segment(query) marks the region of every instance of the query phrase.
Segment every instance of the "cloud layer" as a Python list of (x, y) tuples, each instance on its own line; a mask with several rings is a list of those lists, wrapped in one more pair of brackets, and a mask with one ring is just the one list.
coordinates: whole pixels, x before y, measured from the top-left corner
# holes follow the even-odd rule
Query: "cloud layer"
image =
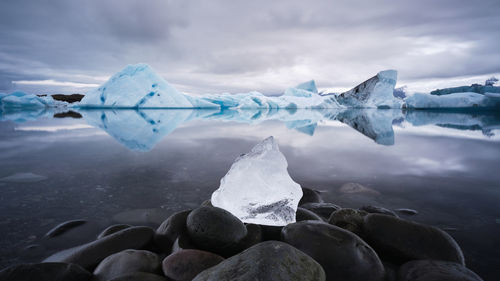
[[(468, 0), (378, 1), (361, 0), (347, 1), (172, 1), (92, 0), (86, 1), (44, 0), (3, 0), (0, 6), (0, 92), (20, 88), (35, 91), (78, 91), (70, 85), (98, 84), (127, 64), (142, 62), (150, 64), (170, 82), (182, 90), (193, 93), (259, 90), (266, 93), (277, 93), (287, 87), (309, 79), (315, 79), (321, 88), (348, 88), (370, 77), (380, 70), (392, 68), (399, 71), (400, 81), (424, 88), (432, 84), (426, 81), (469, 81), (500, 73), (498, 44), (500, 39), (500, 2), (496, 0), (472, 1)], [(13, 83), (13, 81), (51, 81), (56, 81), (52, 85), (31, 83)]]

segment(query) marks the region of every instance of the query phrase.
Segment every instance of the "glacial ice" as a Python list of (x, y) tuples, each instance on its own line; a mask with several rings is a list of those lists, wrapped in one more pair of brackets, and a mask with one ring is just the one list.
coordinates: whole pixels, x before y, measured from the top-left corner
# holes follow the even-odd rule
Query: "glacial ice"
[(51, 98), (47, 96), (43, 97), (38, 96), (33, 94), (29, 94), (19, 91), (8, 94), (4, 93), (0, 94), (0, 108), (7, 109), (32, 109), (50, 107), (63, 106), (67, 104), (64, 102), (56, 101)]
[(303, 195), (300, 185), (294, 182), (289, 175), (287, 169), (288, 164), (284, 156), (280, 151), (277, 143), (272, 136), (259, 143), (248, 153), (237, 158), (226, 175), (221, 180), (220, 187), (212, 194), (211, 201), (214, 206), (222, 208), (230, 212), (244, 222), (265, 225), (282, 226), (296, 221), (295, 215), (299, 201)]
[(422, 109), (441, 109), (464, 108), (491, 108), (500, 106), (500, 99), (496, 98), (489, 93), (481, 94), (470, 92), (466, 92), (462, 93), (455, 93), (443, 95), (433, 95), (418, 93), (416, 93), (405, 99), (405, 108)]

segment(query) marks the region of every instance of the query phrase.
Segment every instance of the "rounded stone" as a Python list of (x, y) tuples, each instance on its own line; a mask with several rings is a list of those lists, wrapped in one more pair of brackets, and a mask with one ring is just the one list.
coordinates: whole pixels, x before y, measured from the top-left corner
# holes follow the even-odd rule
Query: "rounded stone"
[(432, 259), (456, 262), (460, 264), (464, 265), (464, 257), (460, 248), (454, 239), (447, 233), (435, 227), (405, 220), (390, 216), (378, 214), (368, 214), (364, 220), (364, 234), (367, 241), (379, 254), (397, 259), (402, 262), (411, 260), (424, 259)]
[(315, 213), (321, 217), (325, 220), (328, 220), (333, 212), (334, 212), (341, 209), (339, 206), (331, 203), (307, 203), (300, 206), (303, 207), (301, 208), (307, 209)]
[(398, 217), (398, 215), (394, 212), (391, 210), (387, 209), (383, 207), (378, 206), (368, 205), (369, 206), (364, 206), (359, 209), (368, 213), (375, 213), (388, 215), (396, 217)]
[(341, 209), (332, 213), (328, 221), (331, 224), (342, 228), (352, 232), (358, 235), (362, 235), (363, 219), (368, 213), (364, 211), (347, 208)]
[(209, 252), (198, 250), (181, 250), (166, 257), (162, 263), (163, 273), (169, 278), (176, 281), (189, 281), (191, 280), (202, 271), (218, 264), (224, 260), (224, 258), (218, 255)]
[(80, 281), (87, 281), (92, 278), (92, 274), (78, 265), (65, 263), (35, 263), (33, 264), (23, 264), (11, 266), (0, 271), (0, 280), (5, 281), (31, 281), (35, 280), (40, 281), (65, 281), (69, 280)]
[(302, 187), (303, 196), (302, 197), (300, 200), (298, 205), (300, 206), (307, 203), (320, 203), (324, 202), (324, 201), (321, 196), (319, 191), (304, 187)]
[(144, 250), (136, 250), (128, 249), (107, 257), (100, 263), (94, 271), (94, 281), (105, 281), (130, 273), (137, 272), (160, 273), (161, 262), (157, 254)]
[(131, 227), (131, 225), (125, 224), (114, 224), (116, 225), (112, 225), (103, 230), (97, 237), (97, 239), (100, 239), (107, 236), (117, 232), (124, 229)]
[(300, 221), (313, 220), (323, 221), (323, 219), (319, 216), (313, 212), (303, 208), (299, 207), (298, 206), (296, 213), (296, 221)]
[(116, 278), (109, 280), (112, 281), (171, 281), (166, 278), (166, 277), (155, 274), (143, 272), (136, 272), (132, 273), (126, 274)]
[(215, 207), (201, 207), (194, 210), (188, 215), (186, 225), (189, 236), (194, 243), (201, 249), (216, 253), (220, 253), (232, 245), (237, 243), (247, 235), (247, 230), (244, 224), (236, 217), (229, 212), (223, 209)]
[(356, 235), (343, 229), (323, 222), (313, 221), (305, 221), (290, 224), (284, 227), (282, 231), (282, 237), (283, 241), (295, 247), (310, 256), (320, 264), (321, 264), (326, 273), (326, 280), (335, 281), (367, 280), (380, 281), (384, 279), (384, 266), (375, 252), (372, 248)]
[(287, 281), (321, 281), (325, 280), (325, 274), (323, 268), (314, 260), (309, 256), (295, 248), (285, 243), (277, 241), (266, 241), (253, 246), (241, 253), (223, 261), (217, 265), (202, 272), (195, 277), (192, 281), (207, 281), (211, 280), (224, 281), (231, 281), (235, 280), (242, 281), (268, 280)]
[(482, 279), (476, 274), (462, 265), (452, 262), (432, 260), (415, 260), (407, 263), (400, 267), (398, 275), (400, 281), (482, 281)]
[(157, 246), (165, 253), (169, 254), (171, 252), (172, 246), (174, 242), (178, 237), (181, 233), (185, 233), (187, 231), (186, 224), (187, 217), (192, 210), (186, 210), (179, 212), (175, 213), (166, 219), (157, 229), (154, 236), (154, 241)]

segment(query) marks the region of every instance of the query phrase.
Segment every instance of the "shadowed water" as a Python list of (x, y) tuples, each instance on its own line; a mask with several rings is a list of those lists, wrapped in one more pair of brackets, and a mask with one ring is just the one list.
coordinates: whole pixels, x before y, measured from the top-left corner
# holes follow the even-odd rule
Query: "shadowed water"
[[(500, 148), (500, 115), (493, 112), (416, 111), (384, 110), (140, 110), (91, 110), (67, 113), (42, 109), (33, 111), (2, 111), (0, 118), (0, 195), (1, 267), (20, 262), (37, 261), (57, 250), (92, 240), (99, 231), (113, 223), (157, 225), (172, 212), (195, 207), (210, 196), (237, 156), (248, 151), (258, 142), (272, 134), (278, 141), (281, 150), (288, 160), (290, 176), (301, 185), (322, 190), (325, 200), (346, 207), (359, 207), (370, 204), (393, 208), (410, 208), (419, 211), (411, 219), (441, 227), (450, 233), (463, 248), (468, 266), (487, 280), (495, 276), (496, 265), (500, 264), (500, 181), (498, 152)], [(52, 239), (43, 238), (44, 234), (58, 223), (74, 219), (85, 219), (89, 222)], [(364, 188), (357, 189), (341, 188), (345, 183), (360, 183)]]

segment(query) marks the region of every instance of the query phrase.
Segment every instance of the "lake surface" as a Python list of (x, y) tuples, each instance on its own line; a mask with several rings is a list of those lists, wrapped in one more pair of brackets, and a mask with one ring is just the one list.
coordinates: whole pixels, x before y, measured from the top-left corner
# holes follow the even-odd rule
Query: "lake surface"
[[(376, 110), (296, 110), (262, 111), (150, 110), (84, 111), (67, 113), (40, 110), (0, 112), (0, 268), (22, 262), (35, 262), (58, 250), (93, 240), (102, 229), (114, 222), (156, 226), (172, 212), (195, 207), (210, 197), (237, 156), (247, 152), (257, 143), (271, 135), (277, 139), (281, 150), (288, 160), (290, 177), (303, 186), (321, 190), (325, 201), (335, 203), (343, 207), (359, 207), (371, 204), (393, 209), (408, 208), (418, 210), (418, 214), (408, 218), (443, 228), (455, 238), (464, 251), (467, 265), (486, 280), (493, 280), (497, 274), (500, 257), (500, 113)], [(71, 219), (85, 219), (89, 222), (50, 240), (43, 235), (58, 224)], [(358, 183), (367, 188), (350, 193), (342, 192), (340, 187), (347, 183)]]

